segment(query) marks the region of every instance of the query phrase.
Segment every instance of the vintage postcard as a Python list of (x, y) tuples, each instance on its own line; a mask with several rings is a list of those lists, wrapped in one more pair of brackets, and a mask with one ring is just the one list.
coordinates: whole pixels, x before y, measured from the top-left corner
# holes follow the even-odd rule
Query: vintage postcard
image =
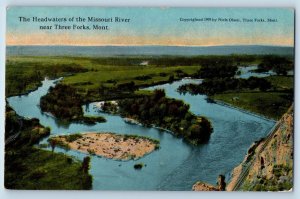
[(201, 191), (293, 191), (293, 154), (294, 54), (294, 10), (285, 8), (135, 8), (71, 7), (8, 7), (7, 11), (6, 64), (5, 187), (9, 189), (60, 190), (152, 190)]

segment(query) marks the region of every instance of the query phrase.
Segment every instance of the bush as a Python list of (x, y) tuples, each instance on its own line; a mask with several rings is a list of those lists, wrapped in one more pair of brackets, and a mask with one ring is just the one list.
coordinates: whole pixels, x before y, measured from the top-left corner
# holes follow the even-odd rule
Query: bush
[(142, 163), (138, 163), (134, 165), (134, 169), (139, 170), (143, 168), (144, 164)]
[(66, 137), (66, 141), (69, 142), (73, 142), (83, 137), (81, 134), (72, 134), (67, 136)]

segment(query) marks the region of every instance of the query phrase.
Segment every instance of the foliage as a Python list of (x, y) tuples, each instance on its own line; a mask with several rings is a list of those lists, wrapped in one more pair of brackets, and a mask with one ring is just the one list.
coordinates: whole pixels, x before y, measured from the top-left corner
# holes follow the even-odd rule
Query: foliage
[(144, 164), (142, 163), (136, 163), (138, 164), (134, 164), (134, 169), (139, 170), (143, 168)]
[(128, 139), (142, 139), (140, 138), (148, 140), (154, 144), (155, 144), (155, 150), (158, 150), (160, 147), (160, 141), (156, 139), (151, 138), (151, 137), (146, 136), (136, 135), (125, 134), (121, 135), (123, 138), (125, 142)]
[(100, 116), (85, 116), (80, 120), (82, 121), (86, 124), (90, 125), (94, 125), (96, 122), (103, 123), (101, 122), (106, 122), (106, 119), (104, 117)]
[(245, 183), (242, 188), (247, 191), (251, 190), (256, 191), (287, 191), (293, 188), (293, 181), (292, 175), (293, 177), (293, 171), (292, 167), (284, 165), (274, 165), (273, 170), (274, 176), (270, 179), (266, 179), (266, 177), (260, 177), (259, 175), (258, 180), (257, 180), (252, 183), (248, 182)]
[(253, 90), (258, 89), (261, 91), (265, 91), (271, 88), (271, 84), (268, 80), (261, 78), (253, 77), (248, 78), (250, 79), (246, 79), (224, 78), (220, 78), (206, 79), (200, 84), (186, 84), (179, 87), (178, 90), (180, 93), (184, 93), (189, 92), (192, 94), (202, 94), (213, 95), (219, 93), (223, 93), (227, 91), (232, 91)]
[(73, 142), (83, 137), (82, 136), (82, 135), (78, 133), (77, 134), (73, 134), (66, 136), (66, 141), (69, 142)]
[(206, 142), (209, 138), (212, 131), (212, 128), (210, 123), (206, 118), (202, 117), (197, 117), (189, 112), (189, 105), (184, 104), (183, 101), (172, 99), (166, 98), (164, 90), (155, 90), (152, 95), (148, 95), (141, 98), (125, 99), (119, 101), (120, 111), (121, 114), (126, 117), (133, 118), (146, 125), (154, 125), (170, 130), (176, 134), (176, 135), (181, 136), (190, 142), (194, 144), (198, 144)]
[(273, 88), (278, 91), (288, 90), (292, 90), (294, 87), (294, 77), (292, 76), (271, 76), (263, 78), (265, 79), (271, 83)]
[(48, 139), (48, 143), (49, 143), (52, 149), (52, 152), (54, 152), (55, 147), (58, 146), (66, 150), (70, 150), (70, 147), (68, 143), (63, 142), (60, 138), (62, 136), (57, 136), (59, 137), (51, 137)]
[(90, 157), (88, 156), (86, 156), (83, 160), (81, 168), (84, 173), (88, 173), (90, 166)]
[[(107, 100), (128, 97), (127, 91), (117, 89), (117, 85), (127, 83), (134, 82), (135, 87), (142, 87), (170, 82), (172, 79), (177, 80), (187, 76), (199, 77), (202, 65), (205, 68), (201, 71), (207, 70), (211, 71), (210, 76), (224, 76), (232, 75), (232, 71), (236, 69), (236, 66), (249, 63), (261, 63), (265, 56), (259, 55), (229, 55), (226, 56), (154, 56), (108, 57), (53, 57), (49, 56), (45, 57), (40, 56), (31, 57), (29, 56), (7, 57), (6, 64), (6, 95), (8, 96), (21, 94), (35, 89), (41, 85), (41, 81), (46, 77), (54, 78), (64, 76), (63, 83), (71, 86), (75, 88), (77, 93), (84, 97), (86, 101)], [(145, 66), (139, 64), (146, 60), (150, 63)], [(220, 66), (224, 66), (226, 69), (219, 72)], [(98, 92), (101, 86), (103, 86), (102, 92)], [(285, 57), (286, 60), (290, 61), (290, 57)], [(209, 70), (216, 67), (217, 71)]]
[(57, 144), (57, 140), (55, 139), (49, 139), (48, 141), (51, 147), (52, 151), (53, 153)]
[(110, 113), (116, 113), (118, 111), (118, 107), (117, 104), (113, 103), (109, 101), (108, 101), (104, 102), (104, 103), (102, 107), (102, 111)]
[(40, 85), (42, 80), (46, 77), (55, 78), (61, 76), (70, 75), (70, 74), (87, 72), (88, 70), (77, 64), (72, 62), (67, 64), (63, 63), (44, 62), (41, 64), (34, 62), (26, 60), (22, 60), (10, 58), (6, 62), (6, 96), (18, 95), (35, 89)]
[(94, 124), (97, 122), (105, 122), (105, 119), (102, 117), (84, 117), (82, 107), (81, 107), (84, 102), (82, 97), (78, 94), (77, 94), (75, 89), (67, 85), (61, 84), (59, 84), (54, 87), (50, 87), (49, 91), (46, 95), (41, 97), (40, 102), (40, 106), (42, 111), (51, 113), (56, 117), (60, 119), (71, 121), (78, 121), (78, 122), (82, 121), (88, 124)]
[(285, 57), (283, 57), (272, 55), (267, 55), (265, 56), (264, 56), (261, 62), (258, 66), (257, 72), (266, 72), (272, 70), (279, 75), (287, 75), (287, 73), (289, 70), (293, 70), (293, 66), (294, 67), (293, 61), (291, 61)]
[[(60, 153), (54, 153), (33, 147), (33, 145), (39, 142), (43, 138), (49, 135), (50, 129), (40, 125), (38, 120), (36, 119), (27, 120), (17, 115), (11, 108), (7, 107), (6, 116), (6, 139), (13, 135), (20, 133), (12, 142), (6, 144), (5, 149), (5, 187), (9, 189), (38, 189), (36, 190), (45, 189), (49, 190), (56, 189), (68, 190), (79, 189), (91, 189), (92, 183), (92, 176), (88, 173), (84, 173), (80, 171), (81, 165), (79, 161)], [(10, 124), (17, 124), (17, 126), (13, 126)]]
[(24, 189), (47, 190), (60, 189), (62, 190), (91, 189), (92, 181), (92, 176), (87, 173), (80, 172), (81, 164), (78, 160), (69, 161), (70, 157), (60, 153), (51, 153), (51, 152), (31, 147), (27, 147), (20, 150), (7, 150), (5, 156), (5, 187), (9, 189)]
[(233, 77), (238, 69), (237, 65), (233, 65), (233, 64), (231, 61), (225, 60), (219, 62), (214, 60), (209, 61), (211, 62), (206, 63), (203, 65), (202, 66), (198, 72), (198, 76), (201, 78), (206, 78), (204, 79), (213, 78), (220, 78)]
[(44, 137), (49, 135), (50, 133), (50, 128), (46, 127), (46, 128), (39, 124), (39, 120), (35, 118), (26, 120), (16, 114), (11, 108), (7, 108), (6, 114), (5, 137), (7, 139), (11, 136), (18, 134), (17, 138), (12, 142), (7, 145), (7, 147), (8, 147), (30, 146), (36, 144)]
[(70, 119), (74, 120), (78, 119), (83, 116), (83, 111), (80, 105), (84, 102), (83, 101), (80, 95), (76, 94), (76, 93), (75, 89), (69, 86), (61, 84), (59, 84), (54, 87), (50, 87), (49, 91), (47, 95), (41, 97), (40, 104), (41, 110), (45, 112), (50, 112), (55, 116), (58, 118), (63, 119)]

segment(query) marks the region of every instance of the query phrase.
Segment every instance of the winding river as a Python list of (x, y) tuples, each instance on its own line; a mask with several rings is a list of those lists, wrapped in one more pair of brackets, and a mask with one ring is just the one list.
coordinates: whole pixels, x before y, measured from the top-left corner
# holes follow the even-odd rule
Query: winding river
[[(19, 115), (30, 118), (38, 118), (42, 125), (51, 127), (51, 135), (60, 134), (67, 134), (96, 131), (97, 132), (113, 132), (123, 134), (131, 134), (147, 136), (160, 140), (160, 149), (138, 160), (122, 161), (117, 161), (95, 156), (92, 157), (90, 173), (93, 175), (93, 189), (98, 190), (191, 190), (192, 186), (195, 182), (200, 180), (208, 183), (215, 184), (219, 174), (225, 174), (227, 180), (229, 180), (232, 169), (242, 161), (248, 149), (253, 142), (261, 138), (266, 136), (274, 124), (274, 122), (227, 107), (212, 103), (207, 103), (205, 95), (197, 95), (193, 96), (189, 94), (181, 95), (175, 90), (181, 85), (187, 83), (196, 83), (201, 80), (185, 79), (168, 84), (151, 87), (146, 89), (150, 89), (160, 88), (165, 90), (168, 97), (185, 100), (184, 101), (190, 105), (191, 110), (194, 114), (205, 116), (211, 120), (214, 130), (208, 143), (197, 147), (188, 144), (166, 132), (153, 128), (147, 128), (142, 126), (125, 123), (121, 117), (117, 115), (112, 115), (98, 112), (93, 108), (94, 102), (88, 105), (83, 107), (86, 115), (99, 115), (103, 116), (107, 119), (107, 123), (98, 123), (95, 125), (87, 125), (75, 123), (63, 123), (53, 117), (42, 112), (39, 107), (40, 97), (46, 94), (50, 86), (55, 86), (56, 80), (49, 80), (45, 79), (37, 90), (26, 95), (11, 97), (7, 99), (9, 104)], [(57, 148), (55, 150), (74, 156), (79, 159), (83, 159), (86, 155), (72, 150), (67, 151)], [(133, 165), (138, 162), (143, 162), (146, 166), (140, 170), (134, 170)], [(45, 139), (40, 143), (47, 143)]]

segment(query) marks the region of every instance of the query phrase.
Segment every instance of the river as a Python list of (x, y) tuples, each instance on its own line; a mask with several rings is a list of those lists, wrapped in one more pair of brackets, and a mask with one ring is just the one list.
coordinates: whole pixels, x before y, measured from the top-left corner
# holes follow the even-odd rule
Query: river
[[(181, 95), (175, 90), (181, 85), (187, 83), (199, 83), (200, 80), (186, 79), (167, 84), (146, 88), (151, 90), (158, 88), (164, 89), (168, 97), (179, 99), (183, 100), (190, 105), (190, 110), (195, 114), (207, 117), (212, 123), (214, 130), (208, 143), (200, 146), (192, 146), (186, 143), (181, 139), (175, 137), (169, 133), (153, 128), (147, 128), (142, 126), (125, 123), (120, 116), (100, 113), (93, 108), (94, 102), (88, 105), (83, 107), (86, 115), (100, 115), (105, 117), (108, 122), (94, 125), (88, 125), (76, 123), (63, 123), (53, 117), (42, 112), (39, 107), (40, 97), (46, 94), (50, 86), (55, 86), (56, 80), (49, 80), (45, 79), (40, 87), (36, 90), (26, 95), (11, 97), (7, 99), (9, 104), (19, 115), (30, 118), (38, 118), (42, 125), (51, 127), (51, 135), (79, 133), (86, 132), (111, 132), (123, 134), (131, 134), (147, 136), (160, 140), (160, 149), (153, 152), (138, 160), (123, 161), (119, 161), (93, 156), (91, 160), (91, 169), (90, 171), (93, 176), (93, 190), (191, 190), (192, 186), (195, 182), (200, 180), (208, 183), (215, 184), (219, 174), (225, 174), (228, 181), (229, 179), (231, 170), (242, 161), (248, 149), (253, 142), (265, 136), (275, 123), (231, 108), (212, 103), (208, 103), (204, 95), (191, 95), (189, 94)], [(55, 152), (62, 152), (74, 156), (79, 159), (83, 159), (86, 155), (72, 150), (66, 151), (62, 149), (56, 148)], [(139, 161), (145, 164), (144, 168), (140, 170), (134, 170), (133, 165)], [(46, 144), (46, 138), (40, 142)]]

